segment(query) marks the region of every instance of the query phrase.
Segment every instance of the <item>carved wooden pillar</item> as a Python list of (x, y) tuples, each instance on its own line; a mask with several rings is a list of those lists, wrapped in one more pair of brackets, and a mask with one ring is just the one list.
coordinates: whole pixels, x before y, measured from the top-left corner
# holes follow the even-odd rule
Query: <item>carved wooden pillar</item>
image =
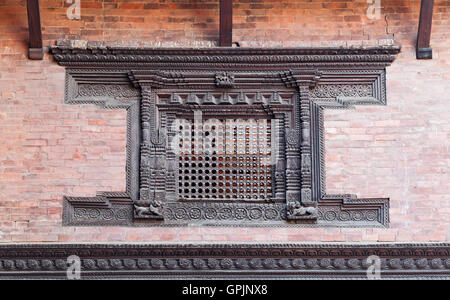
[(296, 108), (299, 112), (299, 120), (296, 121), (297, 127), (289, 131), (287, 135), (287, 146), (286, 150), (287, 158), (287, 195), (286, 199), (287, 207), (287, 216), (288, 220), (316, 220), (318, 212), (317, 207), (318, 203), (312, 199), (312, 151), (311, 128), (311, 102), (309, 96), (309, 89), (310, 83), (301, 81), (298, 87), (299, 93), (299, 104)]
[(312, 160), (311, 131), (311, 104), (309, 96), (309, 85), (301, 85), (299, 91), (300, 89), (300, 113), (301, 135), (301, 145), (300, 149), (301, 155), (301, 201), (303, 205), (308, 205), (312, 204), (312, 172), (311, 168), (312, 164)]
[(148, 176), (150, 172), (150, 160), (151, 156), (150, 145), (150, 135), (151, 129), (150, 120), (149, 109), (151, 105), (150, 101), (151, 95), (151, 88), (146, 88), (142, 90), (141, 111), (141, 126), (142, 130), (141, 153), (140, 176), (140, 195), (139, 199), (142, 205), (149, 204), (150, 194), (149, 196), (150, 182), (150, 177)]
[(162, 203), (165, 199), (165, 190), (167, 170), (165, 139), (163, 132), (159, 128), (156, 117), (156, 104), (150, 86), (144, 86), (142, 89), (141, 112), (142, 139), (141, 144), (140, 190), (140, 197), (135, 206), (135, 218), (162, 218)]
[(179, 153), (176, 153), (176, 149), (172, 148), (178, 143), (177, 136), (178, 128), (174, 128), (176, 118), (175, 114), (167, 114), (167, 118), (165, 126), (167, 134), (167, 146), (166, 150), (167, 162), (167, 175), (165, 187), (166, 195), (166, 200), (174, 201), (178, 199), (178, 177), (177, 175), (179, 171), (178, 162), (177, 160)]
[(300, 95), (295, 103), (293, 128), (287, 131), (286, 145), (287, 169), (286, 175), (287, 192), (286, 196), (287, 212), (287, 219), (292, 220), (317, 219), (317, 202), (312, 197), (312, 150), (311, 127), (311, 101), (309, 95), (309, 89), (319, 81), (321, 74), (316, 70), (308, 71), (291, 71), (282, 73), (281, 76), (287, 87), (295, 87)]
[(300, 157), (300, 132), (295, 129), (288, 129), (286, 133), (286, 199), (287, 203), (299, 203), (301, 200), (301, 181), (300, 166), (301, 162)]
[(276, 144), (274, 156), (275, 154), (275, 199), (285, 199), (286, 193), (286, 166), (285, 143), (285, 115), (281, 113), (275, 115), (275, 119), (273, 123), (275, 126), (274, 134), (275, 132), (275, 142)]

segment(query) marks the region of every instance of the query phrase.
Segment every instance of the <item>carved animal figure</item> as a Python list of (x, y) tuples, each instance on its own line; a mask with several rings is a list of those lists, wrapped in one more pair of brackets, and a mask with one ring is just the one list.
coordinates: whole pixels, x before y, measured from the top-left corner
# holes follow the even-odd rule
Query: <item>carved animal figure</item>
[(288, 206), (288, 214), (291, 216), (300, 216), (315, 215), (317, 212), (317, 208), (313, 207), (306, 207), (302, 206), (300, 202), (296, 202), (294, 203), (289, 203)]
[(150, 205), (149, 207), (142, 207), (135, 205), (134, 205), (136, 213), (136, 215), (140, 217), (151, 216), (162, 216), (162, 206), (161, 202), (157, 201), (153, 201)]

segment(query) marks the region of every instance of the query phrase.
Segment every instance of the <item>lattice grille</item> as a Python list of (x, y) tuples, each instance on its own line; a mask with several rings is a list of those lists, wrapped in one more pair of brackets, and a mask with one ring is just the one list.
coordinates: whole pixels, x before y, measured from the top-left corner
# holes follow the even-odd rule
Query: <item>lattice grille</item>
[(183, 121), (180, 126), (179, 161), (179, 194), (181, 199), (190, 200), (216, 200), (249, 201), (266, 200), (272, 197), (271, 139), (271, 131), (270, 120), (263, 119), (259, 120), (240, 120), (229, 119), (225, 120), (207, 120), (203, 122), (195, 122)]

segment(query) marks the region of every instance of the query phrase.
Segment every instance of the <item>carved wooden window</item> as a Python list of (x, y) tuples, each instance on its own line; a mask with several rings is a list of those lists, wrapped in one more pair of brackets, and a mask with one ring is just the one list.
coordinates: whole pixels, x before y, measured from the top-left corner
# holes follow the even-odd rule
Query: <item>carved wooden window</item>
[(66, 91), (66, 102), (76, 104), (96, 104), (108, 108), (125, 108), (128, 112), (127, 187), (126, 192), (102, 193), (90, 198), (65, 197), (63, 221), (67, 225), (183, 226), (187, 224), (241, 226), (387, 226), (389, 222), (388, 199), (358, 199), (351, 195), (328, 195), (325, 189), (323, 122), (323, 109), (348, 108), (353, 105), (386, 103), (385, 69), (394, 59), (400, 48), (390, 47), (355, 49), (336, 48), (300, 49), (168, 49), (94, 48), (78, 49), (65, 45), (52, 48), (55, 59), (62, 65), (67, 66)]

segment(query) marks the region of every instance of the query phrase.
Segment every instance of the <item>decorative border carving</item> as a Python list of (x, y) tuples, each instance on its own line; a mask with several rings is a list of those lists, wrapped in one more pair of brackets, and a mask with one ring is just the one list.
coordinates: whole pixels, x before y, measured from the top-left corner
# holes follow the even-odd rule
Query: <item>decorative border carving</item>
[[(80, 226), (104, 225), (131, 226), (184, 226), (188, 224), (215, 226), (285, 226), (312, 227), (323, 226), (364, 227), (387, 227), (389, 223), (389, 199), (358, 199), (351, 195), (327, 195), (325, 191), (323, 120), (322, 110), (326, 108), (348, 108), (359, 104), (386, 105), (385, 69), (395, 58), (400, 49), (396, 47), (364, 48), (270, 49), (144, 49), (98, 47), (81, 49), (64, 46), (52, 47), (52, 52), (59, 64), (68, 66), (66, 80), (66, 104), (95, 104), (105, 108), (128, 110), (127, 176), (127, 187), (128, 203), (117, 201), (117, 197), (102, 193), (93, 198), (80, 198), (66, 197), (64, 203), (64, 224)], [(289, 125), (286, 132), (286, 165), (276, 180), (276, 185), (286, 190), (286, 203), (266, 204), (256, 224), (252, 221), (260, 204), (243, 204), (227, 205), (215, 203), (188, 203), (180, 202), (161, 205), (165, 188), (159, 189), (154, 198), (146, 200), (138, 195), (146, 183), (140, 178), (141, 143), (153, 143), (157, 152), (159, 144), (154, 142), (165, 136), (164, 132), (156, 134), (155, 125), (144, 120), (150, 118), (148, 107), (156, 96), (152, 90), (168, 91), (167, 109), (177, 109), (175, 104), (210, 105), (206, 110), (214, 115), (214, 106), (224, 101), (234, 104), (277, 103), (297, 107), (299, 114), (290, 119), (282, 116), (281, 111), (271, 111), (274, 117)], [(205, 207), (210, 208), (210, 213), (223, 214), (220, 224), (207, 217)], [(268, 99), (261, 91), (261, 85), (273, 92)], [(276, 210), (276, 217), (265, 217), (266, 210)], [(254, 99), (240, 91), (255, 91)], [(216, 88), (218, 94), (206, 92), (202, 99), (201, 91), (208, 91)], [(298, 100), (292, 101), (292, 93), (298, 94)], [(142, 207), (142, 203), (149, 201), (152, 206)], [(294, 135), (302, 135), (296, 144)], [(283, 177), (284, 172), (290, 176)]]
[(128, 67), (137, 65), (141, 67), (154, 66), (159, 66), (159, 69), (190, 66), (189, 69), (203, 65), (214, 66), (220, 69), (241, 67), (245, 69), (254, 68), (256, 64), (265, 68), (272, 67), (283, 70), (287, 66), (295, 69), (313, 66), (344, 66), (352, 68), (368, 66), (382, 68), (390, 65), (400, 51), (400, 47), (394, 46), (372, 47), (334, 47), (312, 48), (200, 48), (148, 48), (114, 47), (103, 46), (93, 43), (83, 48), (77, 48), (72, 46), (70, 41), (66, 41), (57, 46), (51, 48), (52, 53), (60, 65), (73, 67), (86, 66), (91, 67), (108, 65), (113, 66)]
[(133, 215), (132, 202), (128, 194), (126, 193), (108, 193), (100, 193), (95, 197), (64, 197), (63, 214), (63, 225), (80, 226), (92, 225), (117, 226), (125, 226), (129, 225)]
[(272, 244), (20, 244), (0, 244), (0, 279), (66, 279), (67, 266), (67, 258), (72, 255), (81, 257), (81, 279), (88, 279), (203, 279), (207, 278), (222, 279), (231, 277), (240, 279), (367, 279), (367, 257), (374, 255), (380, 256), (381, 262), (381, 279), (450, 279), (450, 243), (398, 244)]

